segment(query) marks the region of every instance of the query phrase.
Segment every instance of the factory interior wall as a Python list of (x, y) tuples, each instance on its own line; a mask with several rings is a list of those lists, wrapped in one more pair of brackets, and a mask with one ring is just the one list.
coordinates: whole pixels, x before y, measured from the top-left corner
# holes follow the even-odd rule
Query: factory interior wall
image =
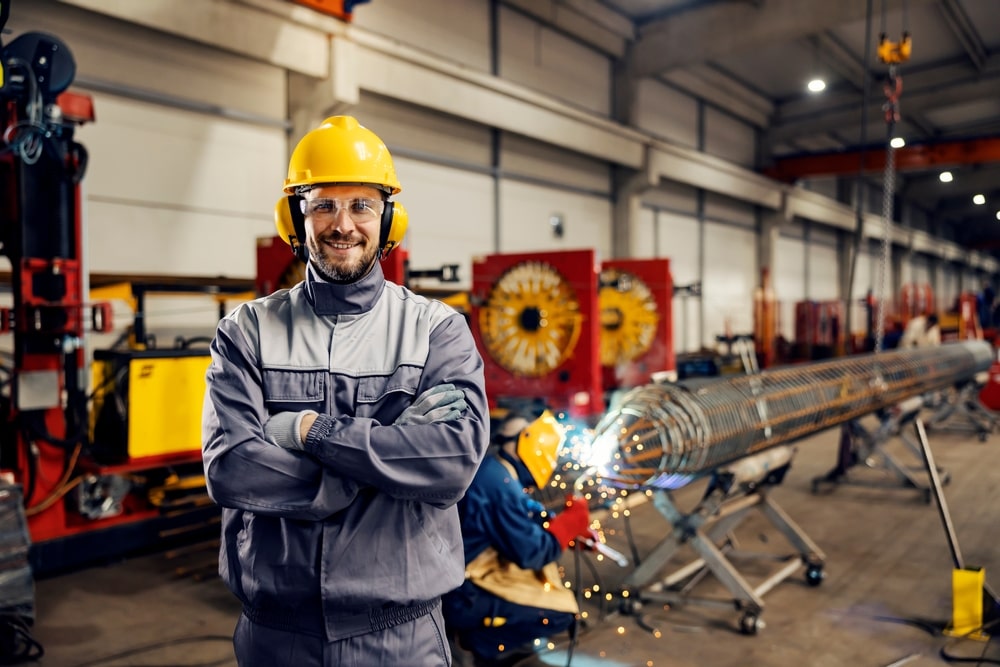
[(539, 23), (534, 19), (508, 7), (501, 7), (499, 13), (499, 53), (498, 74), (503, 78), (604, 116), (609, 116), (611, 111), (612, 65), (608, 57)]
[(458, 264), (458, 283), (444, 283), (430, 279), (419, 279), (414, 286), (442, 289), (469, 290), (472, 284), (472, 260), (476, 255), (489, 254), (494, 247), (493, 210), (494, 187), (492, 178), (482, 174), (407, 158), (396, 157), (395, 162), (398, 176), (405, 189), (395, 199), (404, 205), (409, 215), (409, 224), (403, 246), (408, 251), (411, 270), (437, 269), (443, 265)]
[(646, 78), (636, 84), (635, 101), (631, 119), (635, 126), (652, 135), (673, 143), (691, 148), (698, 148), (699, 109), (700, 105), (698, 100), (656, 79)]
[(707, 153), (747, 168), (754, 168), (756, 160), (756, 135), (753, 127), (725, 112), (710, 106), (705, 109), (704, 115), (705, 121), (705, 144), (703, 150)]
[(878, 262), (878, 246), (872, 243), (862, 243), (856, 261), (853, 285), (853, 299), (850, 305), (852, 312), (851, 320), (853, 333), (861, 333), (865, 331), (867, 324), (867, 311), (865, 305), (865, 299), (870, 289), (873, 294), (878, 294), (879, 289)]
[(366, 4), (353, 13), (353, 24), (377, 34), (381, 34), (406, 44), (419, 45), (421, 49), (479, 71), (489, 72), (491, 68), (489, 3), (448, 0), (421, 0), (418, 4), (411, 1), (380, 0)]
[[(284, 68), (47, 0), (19, 4), (8, 25), (14, 33), (39, 29), (57, 34), (70, 45), (79, 62), (78, 88), (96, 99), (97, 122), (83, 127), (78, 134), (92, 156), (91, 170), (84, 184), (91, 271), (251, 277), (254, 273), (254, 240), (273, 233), (272, 208), (286, 167), (288, 98)], [(414, 104), (362, 91), (358, 104), (337, 110), (355, 114), (380, 134), (394, 152), (404, 189), (400, 199), (412, 214), (406, 242), (413, 268), (434, 268), (445, 263), (459, 263), (460, 289), (469, 286), (472, 256), (483, 253), (593, 247), (603, 259), (611, 256), (612, 195), (608, 162)], [(378, 0), (356, 11), (354, 25), (488, 75), (496, 67), (501, 78), (599, 117), (609, 117), (612, 104), (612, 61), (608, 55), (544, 26), (517, 9), (499, 7), (497, 53), (492, 53), (489, 2)], [(674, 327), (676, 349), (695, 349), (724, 331), (747, 332), (752, 328), (752, 293), (758, 282), (754, 205), (685, 185), (664, 181), (643, 196), (643, 203), (657, 207), (649, 232), (656, 246), (655, 256), (670, 258), (675, 283), (703, 282), (703, 299), (689, 299), (686, 321)], [(628, 118), (636, 127), (673, 145), (700, 148), (737, 165), (752, 166), (756, 150), (755, 127), (666, 83), (646, 79), (637, 85)], [(779, 300), (836, 298), (839, 284), (836, 245), (814, 241), (829, 229), (817, 224), (804, 247), (805, 286), (775, 285)], [(858, 261), (854, 295), (858, 299), (875, 286), (874, 258), (867, 248)], [(565, 236), (554, 238), (549, 220), (562, 215)], [(825, 181), (816, 188), (831, 197), (837, 188)], [(975, 271), (969, 271), (962, 283), (979, 287)], [(493, 132), (499, 132), (499, 157), (492, 153)], [(870, 208), (881, 201), (870, 191), (865, 196)]]
[(704, 326), (700, 336), (702, 344), (711, 348), (716, 345), (716, 336), (720, 334), (751, 334), (753, 330), (753, 310), (752, 295), (758, 284), (758, 276), (756, 238), (754, 231), (733, 225), (710, 221), (704, 223), (704, 274), (702, 280), (702, 306), (704, 310)]
[[(273, 229), (274, 183), (282, 177), (286, 143), (282, 126), (286, 108), (283, 70), (61, 5), (19, 3), (8, 26), (15, 31), (45, 29), (68, 44), (77, 62), (77, 82), (93, 97), (96, 122), (81, 126), (76, 137), (88, 150), (89, 160), (83, 188), (87, 224), (86, 253), (91, 272), (253, 277), (255, 237)], [(232, 119), (217, 113), (180, 109), (154, 99), (180, 101), (273, 119), (271, 126)], [(96, 82), (114, 93), (87, 90), (87, 82)], [(146, 93), (150, 100), (135, 99)]]
[(840, 299), (840, 289), (839, 258), (837, 248), (836, 236), (828, 231), (823, 232), (812, 227), (810, 231), (806, 260), (808, 271), (806, 293), (808, 299), (820, 301)]
[[(807, 246), (801, 236), (788, 236), (784, 231), (777, 239), (771, 278), (771, 282), (778, 305), (779, 320), (778, 331), (787, 341), (795, 341), (795, 303), (807, 299)], [(797, 231), (794, 227), (790, 232)]]
[[(610, 249), (611, 239), (610, 231), (611, 205), (607, 198), (542, 186), (532, 183), (504, 179), (500, 186), (500, 251), (506, 253), (552, 250), (595, 249), (599, 260), (611, 257)], [(562, 218), (565, 233), (560, 237), (555, 234), (549, 221), (553, 215)]]
[[(700, 281), (702, 274), (702, 260), (701, 225), (696, 217), (671, 211), (658, 210), (655, 217), (657, 251), (656, 256), (669, 258), (672, 278), (675, 287), (689, 286)], [(672, 307), (674, 347), (677, 352), (691, 352), (700, 349), (702, 341), (701, 297), (682, 295), (673, 298)]]

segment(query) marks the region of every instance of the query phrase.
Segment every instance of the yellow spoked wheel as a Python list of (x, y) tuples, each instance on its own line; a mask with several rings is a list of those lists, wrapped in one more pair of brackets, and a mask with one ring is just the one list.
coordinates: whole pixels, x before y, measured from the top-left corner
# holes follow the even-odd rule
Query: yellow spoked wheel
[(656, 304), (649, 287), (639, 278), (633, 274), (615, 269), (606, 269), (601, 272), (599, 299), (601, 317), (601, 330), (600, 345), (602, 366), (612, 366), (634, 360), (649, 350), (655, 335), (659, 319)]
[(555, 268), (545, 262), (529, 261), (510, 267), (497, 281), (479, 315), (479, 320), (483, 342), (489, 354), (501, 367), (518, 376), (537, 377), (546, 375), (562, 364), (571, 354), (579, 338), (582, 324), (579, 304), (572, 288)]

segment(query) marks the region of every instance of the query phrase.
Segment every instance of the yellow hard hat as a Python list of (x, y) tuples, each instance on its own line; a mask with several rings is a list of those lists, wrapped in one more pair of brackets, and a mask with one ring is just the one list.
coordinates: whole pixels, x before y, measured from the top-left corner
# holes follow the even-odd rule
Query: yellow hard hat
[(540, 416), (521, 431), (517, 445), (517, 454), (536, 482), (536, 486), (540, 488), (547, 484), (556, 466), (559, 451), (564, 441), (565, 435), (563, 427), (549, 410), (545, 410)]
[(399, 193), (401, 189), (389, 151), (381, 139), (351, 116), (334, 116), (328, 118), (317, 128), (309, 132), (299, 141), (290, 158), (287, 177), (284, 183), (284, 193), (295, 194), (302, 188), (323, 184), (347, 183), (368, 184), (378, 186), (392, 195)]
[[(290, 245), (297, 256), (305, 262), (308, 256), (305, 244), (304, 218), (298, 209), (298, 196), (303, 189), (326, 184), (364, 184), (377, 187), (390, 195), (398, 194), (401, 189), (389, 151), (381, 139), (351, 116), (334, 116), (328, 118), (317, 128), (307, 133), (293, 150), (283, 191), (290, 196), (280, 199), (275, 208), (275, 225), (281, 239)], [(408, 226), (408, 214), (400, 202), (386, 201), (380, 225), (380, 257), (385, 258), (391, 250), (400, 245)]]

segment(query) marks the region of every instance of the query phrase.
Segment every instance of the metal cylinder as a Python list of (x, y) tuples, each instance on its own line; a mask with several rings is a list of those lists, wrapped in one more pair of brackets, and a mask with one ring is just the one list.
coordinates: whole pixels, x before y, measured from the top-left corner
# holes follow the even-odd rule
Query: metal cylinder
[(973, 341), (912, 350), (880, 352), (769, 370), (752, 375), (684, 381), (674, 384), (651, 384), (631, 390), (604, 415), (596, 427), (588, 461), (603, 483), (622, 488), (676, 488), (720, 466), (779, 444), (791, 442), (852, 419), (883, 409), (915, 396), (963, 382), (990, 367), (995, 355), (989, 343)]

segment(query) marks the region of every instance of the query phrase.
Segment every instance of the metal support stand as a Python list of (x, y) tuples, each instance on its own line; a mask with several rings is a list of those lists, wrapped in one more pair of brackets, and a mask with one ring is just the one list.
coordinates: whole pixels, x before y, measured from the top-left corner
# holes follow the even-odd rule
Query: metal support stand
[(942, 396), (942, 402), (929, 419), (926, 425), (929, 430), (974, 433), (980, 441), (986, 441), (991, 433), (995, 431), (1000, 423), (1000, 419), (979, 402), (980, 382), (974, 380), (967, 382)]
[[(800, 527), (767, 495), (769, 488), (779, 482), (787, 468), (787, 463), (782, 470), (771, 473), (765, 480), (751, 484), (735, 484), (724, 474), (715, 476), (701, 501), (691, 513), (684, 513), (674, 504), (669, 491), (659, 490), (653, 493), (653, 504), (673, 527), (671, 534), (659, 544), (623, 582), (623, 613), (637, 612), (646, 600), (680, 606), (686, 603), (736, 608), (740, 613), (739, 628), (744, 634), (756, 634), (763, 626), (760, 616), (764, 608), (763, 596), (805, 565), (807, 583), (815, 587), (823, 581), (825, 555)], [(764, 554), (741, 551), (731, 531), (755, 508), (789, 541), (796, 551), (791, 554)], [(751, 584), (735, 566), (734, 561), (749, 558), (775, 560), (779, 565), (757, 585)], [(709, 572), (733, 595), (731, 599), (696, 597), (691, 594), (692, 589)], [(649, 583), (685, 544), (690, 546), (699, 557), (653, 583)]]
[[(935, 464), (923, 422), (919, 419), (914, 419), (914, 427), (930, 483), (930, 488), (937, 505), (955, 569), (961, 570), (967, 568), (961, 553), (947, 503), (944, 495), (942, 481), (938, 474), (938, 469)], [(1000, 601), (987, 583), (983, 585), (983, 610), (984, 626), (995, 625), (1000, 619)]]
[[(841, 425), (841, 435), (836, 466), (827, 473), (812, 480), (812, 493), (819, 493), (824, 485), (849, 484), (882, 488), (909, 488), (921, 491), (925, 502), (931, 503), (931, 489), (924, 477), (920, 447), (902, 427), (908, 423), (915, 420), (923, 404), (922, 398), (916, 398), (895, 407), (881, 417), (878, 427), (872, 430), (867, 429), (854, 419)], [(918, 462), (908, 464), (886, 448), (896, 437), (904, 444), (904, 451), (909, 451)], [(862, 476), (851, 475), (851, 471), (858, 467), (872, 470), (882, 474)], [(938, 473), (945, 485), (950, 481), (950, 474), (939, 468)]]

